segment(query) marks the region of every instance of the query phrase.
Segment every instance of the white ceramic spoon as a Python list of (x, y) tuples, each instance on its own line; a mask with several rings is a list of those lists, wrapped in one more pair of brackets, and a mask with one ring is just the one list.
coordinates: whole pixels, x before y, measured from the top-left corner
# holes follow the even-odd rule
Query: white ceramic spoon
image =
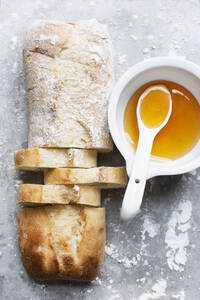
[[(131, 220), (140, 210), (146, 182), (148, 167), (149, 162), (153, 143), (155, 137), (161, 129), (165, 126), (169, 119), (172, 111), (172, 104), (171, 95), (168, 89), (163, 85), (158, 85), (147, 88), (140, 97), (137, 106), (137, 117), (139, 132), (139, 138), (134, 164), (124, 197), (120, 213), (121, 215), (120, 217), (122, 222), (127, 222)], [(158, 127), (150, 128), (146, 126), (143, 122), (141, 118), (140, 111), (142, 101), (149, 91), (156, 88), (168, 94), (169, 98), (169, 107), (168, 112), (163, 122)]]

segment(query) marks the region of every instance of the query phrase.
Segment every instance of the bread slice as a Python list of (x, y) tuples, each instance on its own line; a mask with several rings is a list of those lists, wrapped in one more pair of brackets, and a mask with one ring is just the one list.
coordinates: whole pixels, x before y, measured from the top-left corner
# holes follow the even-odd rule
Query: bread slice
[(27, 184), (23, 184), (19, 186), (18, 193), (18, 203), (20, 204), (29, 205), (33, 206), (34, 205), (60, 204), (71, 204), (75, 203), (78, 204), (83, 204), (93, 206), (100, 206), (100, 201), (101, 193), (99, 188), (91, 186), (65, 185), (49, 185)]
[(100, 188), (117, 188), (124, 187), (127, 182), (127, 176), (125, 167), (97, 167), (99, 168), (81, 169), (64, 168), (48, 169), (44, 170), (44, 184), (59, 184), (63, 185), (67, 184), (77, 184), (92, 185), (97, 186)]
[(97, 166), (97, 153), (95, 150), (73, 149), (56, 149), (34, 148), (29, 148), (31, 149), (20, 150), (16, 152), (14, 157), (15, 163), (15, 167), (19, 169), (38, 171), (44, 168), (69, 167), (77, 168), (88, 168)]
[(55, 280), (59, 279), (66, 280), (91, 281), (97, 277), (104, 257), (105, 237), (105, 208), (97, 208), (80, 206), (64, 205), (55, 205), (53, 206), (47, 206), (31, 208), (24, 208), (18, 212), (18, 235), (20, 251), (23, 263), (26, 270), (31, 277), (36, 280)]
[(24, 63), (26, 75), (27, 95), (29, 110), (29, 132), (28, 141), (29, 147), (80, 148), (95, 149), (101, 151), (111, 151), (113, 146), (108, 127), (107, 118), (107, 110), (109, 98), (113, 87), (114, 80), (111, 47), (106, 27), (95, 20), (84, 21), (65, 23), (59, 23), (44, 21), (38, 22), (32, 27), (27, 36), (24, 52)]

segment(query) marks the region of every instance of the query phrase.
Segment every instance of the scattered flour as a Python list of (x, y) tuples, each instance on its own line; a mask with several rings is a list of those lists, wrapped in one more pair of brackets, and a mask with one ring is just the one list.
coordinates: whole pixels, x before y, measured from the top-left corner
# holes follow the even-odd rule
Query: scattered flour
[(172, 295), (173, 300), (174, 299), (183, 300), (185, 299), (185, 292), (183, 291), (181, 291), (177, 294)]
[(50, 44), (54, 45), (58, 42), (59, 38), (57, 35), (48, 35), (40, 34), (40, 36), (39, 40), (41, 41), (50, 40)]
[(177, 55), (177, 53), (175, 49), (170, 49), (168, 53), (168, 56), (172, 57), (176, 57)]
[(118, 58), (118, 62), (120, 65), (124, 64), (124, 63), (126, 60), (126, 55), (125, 54), (123, 55), (119, 55)]
[(177, 47), (175, 46), (170, 47), (170, 50), (168, 52), (168, 56), (173, 57), (177, 57), (177, 56), (181, 59), (186, 59), (186, 57), (182, 55), (179, 55), (177, 52)]
[(132, 16), (133, 19), (137, 20), (138, 18), (138, 16), (134, 14)]
[(18, 63), (16, 62), (14, 62), (11, 70), (13, 74), (17, 73), (17, 71)]
[(156, 223), (157, 222), (151, 220), (148, 216), (145, 216), (144, 218), (143, 229), (141, 235), (142, 233), (142, 243), (141, 250), (144, 251), (144, 250), (147, 246), (147, 244), (145, 244), (146, 235), (147, 235), (151, 238), (153, 238), (159, 233), (160, 225)]
[(11, 50), (15, 50), (17, 46), (18, 41), (17, 36), (13, 36), (10, 41), (10, 46)]
[(159, 233), (160, 225), (151, 220), (148, 216), (145, 216), (143, 226), (142, 236), (142, 240), (146, 239), (145, 238), (145, 233), (147, 233), (151, 239), (152, 238), (153, 238)]
[(167, 281), (164, 279), (160, 279), (157, 283), (153, 285), (151, 289), (153, 291), (145, 293), (141, 295), (138, 299), (139, 300), (143, 300), (156, 299), (160, 299), (160, 297), (162, 297), (166, 295)]
[(150, 34), (150, 35), (147, 36), (148, 41), (149, 40), (153, 40), (154, 38), (154, 36)]
[(137, 37), (133, 34), (131, 34), (130, 37), (135, 41), (137, 41)]
[[(123, 265), (126, 268), (130, 268), (133, 266), (137, 265), (138, 262), (141, 261), (142, 255), (144, 254), (144, 250), (147, 246), (149, 244), (145, 244), (144, 242), (147, 236), (151, 238), (153, 238), (158, 234), (161, 226), (147, 216), (145, 216), (144, 219), (143, 228), (141, 236), (141, 240), (142, 242), (140, 251), (138, 248), (138, 253), (134, 256), (132, 258), (124, 257), (123, 253), (120, 252), (118, 246), (115, 245), (111, 243), (107, 244), (105, 248), (105, 253), (118, 263)], [(122, 235), (126, 232), (121, 231)], [(115, 231), (117, 232), (120, 230), (118, 229)]]
[(141, 258), (140, 254), (137, 254), (136, 257), (131, 258), (133, 259), (129, 259), (126, 257), (122, 257), (119, 252), (117, 247), (113, 244), (108, 244), (110, 245), (106, 245), (105, 249), (105, 253), (113, 259), (119, 263), (124, 265), (125, 268), (131, 268), (133, 266), (137, 265), (137, 262), (141, 260)]
[(189, 244), (189, 239), (187, 230), (191, 229), (190, 228), (190, 219), (192, 210), (192, 206), (191, 201), (187, 200), (180, 203), (178, 207), (172, 214), (168, 224), (168, 229), (166, 233), (165, 240), (167, 250), (166, 254), (167, 260), (168, 265), (171, 270), (182, 272), (187, 261), (187, 247)]

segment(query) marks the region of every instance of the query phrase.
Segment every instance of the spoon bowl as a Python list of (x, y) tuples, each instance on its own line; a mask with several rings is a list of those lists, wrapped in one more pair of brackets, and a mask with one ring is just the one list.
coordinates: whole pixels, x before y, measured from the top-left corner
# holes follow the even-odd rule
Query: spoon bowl
[[(144, 131), (147, 133), (148, 131), (148, 134), (157, 135), (160, 130), (166, 125), (171, 115), (172, 109), (172, 102), (171, 95), (169, 91), (165, 85), (160, 84), (148, 88), (142, 93), (138, 101), (136, 113), (137, 113), (137, 119), (139, 130), (139, 132)], [(149, 127), (144, 124), (144, 122), (141, 117), (141, 106), (142, 102), (149, 92), (154, 90), (159, 90), (167, 94), (167, 95), (169, 99), (169, 104), (168, 111), (165, 117), (160, 123), (158, 126), (154, 127)]]

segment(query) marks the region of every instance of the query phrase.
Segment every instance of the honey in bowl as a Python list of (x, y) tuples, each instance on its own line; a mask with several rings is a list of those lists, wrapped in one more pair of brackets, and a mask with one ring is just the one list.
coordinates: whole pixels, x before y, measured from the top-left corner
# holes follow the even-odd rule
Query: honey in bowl
[(161, 85), (154, 85), (151, 87), (147, 88), (141, 98), (140, 115), (142, 120), (145, 125), (150, 128), (154, 128), (158, 127), (163, 123), (167, 116), (169, 110), (170, 98), (169, 92), (167, 91), (165, 86)]
[[(155, 138), (152, 150), (152, 155), (170, 159), (176, 159), (188, 153), (196, 144), (200, 138), (200, 105), (192, 93), (182, 86), (174, 82), (164, 81), (156, 81), (150, 82), (144, 85), (135, 92), (130, 99), (125, 110), (124, 121), (124, 127), (125, 131), (132, 143), (134, 148), (137, 148), (139, 133), (136, 112), (137, 104), (140, 96), (144, 91), (146, 89), (156, 84), (161, 84), (167, 87), (171, 95), (172, 101), (172, 113), (168, 122)], [(146, 109), (141, 113), (141, 118), (148, 120), (149, 127), (155, 127), (154, 116), (147, 116), (150, 110)]]

